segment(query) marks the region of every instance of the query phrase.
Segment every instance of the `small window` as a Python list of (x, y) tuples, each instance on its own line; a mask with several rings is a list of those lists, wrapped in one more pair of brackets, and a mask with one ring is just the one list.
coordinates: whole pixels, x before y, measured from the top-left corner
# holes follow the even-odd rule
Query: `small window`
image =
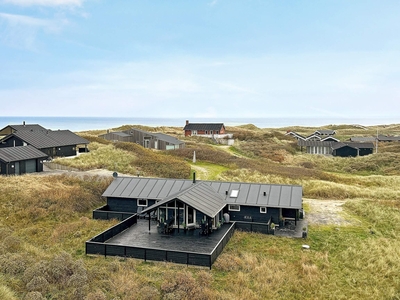
[(267, 213), (267, 208), (265, 207), (260, 207), (260, 213), (264, 213), (263, 214)]
[(147, 207), (148, 204), (147, 199), (138, 199), (137, 202), (137, 206), (143, 206)]
[(231, 211), (240, 211), (240, 205), (235, 205), (237, 204), (233, 205), (234, 204), (230, 205), (229, 205), (228, 209)]
[(237, 198), (238, 196), (239, 190), (232, 190), (230, 196), (232, 198)]

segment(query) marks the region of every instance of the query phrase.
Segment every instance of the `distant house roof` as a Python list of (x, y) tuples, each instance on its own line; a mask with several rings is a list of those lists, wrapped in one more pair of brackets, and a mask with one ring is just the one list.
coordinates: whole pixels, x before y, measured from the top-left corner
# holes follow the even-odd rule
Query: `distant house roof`
[(55, 131), (49, 130), (42, 130), (38, 131), (32, 130), (18, 130), (13, 133), (3, 138), (2, 140), (6, 140), (13, 136), (14, 136), (22, 140), (28, 144), (33, 146), (36, 148), (41, 149), (55, 147), (75, 145), (82, 144), (89, 144), (89, 141), (79, 136), (68, 130), (59, 130)]
[(334, 150), (342, 148), (346, 146), (356, 149), (373, 149), (374, 147), (373, 143), (367, 142), (363, 143), (351, 142), (339, 142), (332, 145), (332, 149)]
[(162, 205), (164, 205), (172, 200), (177, 199), (212, 218), (216, 216), (225, 206), (226, 204), (223, 197), (218, 193), (209, 185), (203, 182), (199, 182), (201, 183), (194, 184), (185, 189), (178, 192), (167, 197), (153, 205), (143, 210), (142, 213), (147, 213), (145, 212), (151, 211)]
[(307, 138), (303, 136), (302, 135), (297, 133), (293, 131), (289, 131), (284, 135), (291, 135), (295, 137), (296, 138), (305, 140)]
[(315, 134), (310, 135), (305, 138), (305, 140), (321, 140), (321, 137), (317, 134), (313, 133)]
[(21, 124), (17, 125), (9, 125), (4, 128), (6, 128), (8, 127), (13, 129), (15, 131), (20, 131), (24, 130), (29, 131), (43, 131), (47, 130), (47, 129), (38, 124)]
[(317, 130), (313, 133), (315, 134), (320, 135), (334, 135), (337, 133), (335, 132), (337, 131), (333, 130), (319, 129), (321, 130)]
[(382, 135), (378, 135), (378, 140), (381, 141), (400, 141), (400, 137), (398, 136), (390, 136)]
[(335, 138), (332, 136), (327, 136), (329, 137), (322, 138), (321, 141), (324, 142), (328, 141), (335, 142), (340, 142), (340, 140)]
[(218, 131), (222, 129), (220, 128), (225, 128), (223, 123), (187, 123), (183, 129), (184, 130), (192, 130), (190, 131), (197, 130)]
[[(203, 181), (198, 180), (197, 182), (201, 182), (212, 187), (217, 193), (221, 195), (226, 204), (233, 204), (253, 206), (259, 206), (302, 209), (302, 187), (293, 185), (282, 185), (254, 183), (231, 182)], [(138, 198), (160, 200), (164, 199), (185, 190), (194, 185), (191, 180), (177, 179), (143, 178), (144, 177), (116, 177), (103, 194), (104, 197), (131, 198)], [(236, 196), (231, 194), (232, 190), (238, 191)]]
[(376, 137), (352, 137), (351, 136), (350, 141), (355, 142), (374, 142), (376, 141)]
[(0, 148), (0, 160), (6, 163), (34, 159), (42, 158), (44, 159), (48, 157), (48, 155), (39, 150), (32, 146), (27, 145), (29, 146), (8, 147), (4, 148)]

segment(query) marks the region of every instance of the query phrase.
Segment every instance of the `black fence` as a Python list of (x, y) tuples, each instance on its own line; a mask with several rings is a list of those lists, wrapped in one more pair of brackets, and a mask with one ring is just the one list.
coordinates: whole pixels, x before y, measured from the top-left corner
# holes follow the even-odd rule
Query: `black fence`
[[(127, 229), (133, 225), (137, 223), (137, 215), (135, 214), (130, 217), (119, 223), (110, 228), (105, 231), (94, 237), (90, 240), (86, 242), (86, 246), (88, 245), (87, 244), (92, 242), (97, 243), (104, 243), (104, 242), (118, 234)], [(92, 254), (97, 254), (95, 253), (89, 253)]]
[(253, 232), (257, 232), (267, 234), (271, 234), (272, 232), (272, 230), (270, 228), (270, 222), (266, 223), (250, 222), (237, 221), (235, 222), (236, 226), (236, 229), (239, 229), (245, 231)]
[(235, 223), (232, 223), (230, 227), (221, 240), (218, 244), (213, 250), (210, 257), (210, 268), (215, 261), (222, 252), (225, 247), (234, 233), (235, 227)]
[(116, 219), (122, 221), (134, 215), (136, 213), (123, 212), (111, 211), (108, 209), (108, 205), (105, 205), (95, 210), (93, 210), (93, 219), (108, 220), (112, 219)]

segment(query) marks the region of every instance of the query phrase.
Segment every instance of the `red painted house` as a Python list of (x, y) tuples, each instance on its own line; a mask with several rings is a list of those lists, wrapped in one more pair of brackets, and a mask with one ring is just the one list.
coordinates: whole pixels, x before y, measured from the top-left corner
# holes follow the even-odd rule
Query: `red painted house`
[(225, 127), (223, 123), (191, 123), (190, 124), (188, 120), (186, 120), (186, 124), (183, 130), (185, 131), (185, 136), (201, 136), (212, 137), (216, 135), (222, 135), (226, 134), (226, 132)]

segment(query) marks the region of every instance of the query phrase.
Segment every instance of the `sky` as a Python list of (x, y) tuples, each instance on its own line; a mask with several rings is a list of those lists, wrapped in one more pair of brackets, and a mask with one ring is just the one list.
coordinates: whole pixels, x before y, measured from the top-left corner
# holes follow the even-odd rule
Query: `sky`
[(271, 117), (366, 118), (400, 118), (400, 2), (396, 0), (326, 0), (322, 1), (282, 0), (195, 0), (129, 0), (0, 0), (0, 110), (2, 116), (82, 116), (186, 118), (267, 118)]

